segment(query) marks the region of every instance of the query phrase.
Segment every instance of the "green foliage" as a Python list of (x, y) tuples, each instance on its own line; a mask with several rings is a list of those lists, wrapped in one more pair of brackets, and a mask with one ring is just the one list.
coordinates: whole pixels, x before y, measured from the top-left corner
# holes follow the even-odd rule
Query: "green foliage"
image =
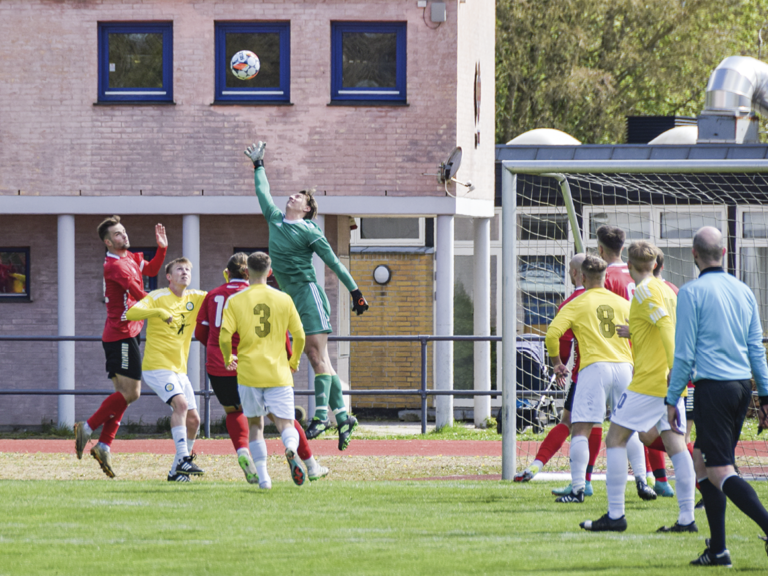
[[(626, 501), (629, 529), (623, 534), (592, 534), (579, 529), (578, 522), (605, 514), (605, 483), (595, 482), (595, 496), (578, 505), (556, 504), (549, 491), (564, 484), (538, 481), (522, 484), (488, 481), (457, 481), (339, 482), (328, 479), (299, 488), (288, 482), (276, 482), (270, 492), (241, 483), (198, 481), (181, 486), (160, 480), (136, 482), (116, 481), (6, 481), (0, 484), (0, 536), (2, 540), (2, 573), (27, 575), (76, 574), (83, 576), (110, 574), (153, 576), (179, 572), (181, 566), (185, 574), (332, 574), (336, 576), (378, 574), (522, 574), (615, 575), (702, 574), (702, 569), (687, 565), (705, 549), (703, 539), (708, 533), (705, 513), (696, 511), (700, 534), (656, 535), (657, 527), (674, 522), (678, 512), (675, 498), (663, 498), (651, 503), (638, 500), (633, 483), (627, 485)], [(728, 509), (728, 544), (736, 569), (756, 574), (765, 573), (766, 557), (753, 522), (731, 505)], [(333, 510), (333, 521), (324, 522), (320, 531), (316, 519), (319, 510)], [(763, 502), (768, 498), (768, 484), (760, 481), (752, 484)]]
[(537, 128), (555, 128), (565, 131), (585, 143), (615, 143), (624, 141), (625, 115), (698, 115), (703, 108), (706, 83), (713, 69), (727, 56), (742, 55), (757, 57), (757, 32), (768, 16), (768, 5), (749, 0), (519, 0), (497, 0), (496, 85), (496, 142), (505, 142), (526, 131)]
[[(454, 346), (454, 388), (461, 390), (470, 390), (474, 388), (474, 343), (455, 341)], [(472, 335), (474, 331), (474, 305), (463, 284), (457, 283), (454, 289), (454, 335)]]
[(171, 420), (170, 416), (159, 417), (156, 423), (156, 433), (165, 433), (171, 431)]
[(52, 420), (47, 420), (47, 422), (44, 418), (41, 422), (41, 428), (42, 434), (46, 436), (65, 437), (71, 437), (73, 433), (73, 429), (66, 426), (60, 426)]

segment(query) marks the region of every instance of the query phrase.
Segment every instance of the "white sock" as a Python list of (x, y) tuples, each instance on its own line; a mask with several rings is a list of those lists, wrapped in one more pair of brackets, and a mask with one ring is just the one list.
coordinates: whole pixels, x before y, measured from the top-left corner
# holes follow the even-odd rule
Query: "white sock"
[(97, 445), (98, 446), (106, 452), (110, 452), (110, 446), (105, 444), (102, 442), (98, 442)]
[[(629, 460), (635, 478), (642, 481), (643, 483), (647, 483), (646, 478), (645, 449), (637, 433), (633, 433), (629, 439), (626, 446), (626, 456)], [(626, 467), (624, 472), (626, 475)]]
[(250, 455), (250, 453), (248, 449), (244, 448), (241, 448), (237, 449), (237, 455), (238, 457), (242, 456), (246, 456)]
[(193, 446), (195, 442), (195, 438), (190, 439), (188, 438), (186, 442), (187, 444), (188, 453), (191, 454), (192, 452)]
[(176, 465), (185, 457), (189, 456), (189, 453), (187, 445), (187, 435), (186, 426), (182, 425), (182, 426), (173, 427), (171, 430), (176, 449), (176, 453), (172, 469), (172, 473), (175, 472)]
[(86, 421), (83, 426), (84, 431), (88, 437), (89, 436), (93, 433), (93, 431)]
[(263, 439), (259, 440), (251, 441), (249, 445), (250, 447), (250, 451), (254, 461), (260, 481), (263, 482), (271, 479), (267, 470), (267, 457), (268, 455), (266, 443)]
[(607, 448), (606, 453), (607, 464), (606, 483), (606, 487), (608, 499), (608, 514), (611, 519), (618, 519), (624, 516), (625, 490), (627, 475), (627, 448), (617, 447), (615, 448)]
[(296, 452), (298, 448), (299, 442), (299, 435), (297, 431), (292, 425), (284, 430), (281, 434), (281, 438), (284, 445), (286, 449)]
[(571, 473), (572, 479), (572, 491), (576, 493), (584, 489), (586, 480), (586, 469), (588, 465), (589, 453), (588, 440), (586, 436), (576, 436), (571, 439), (570, 448)]
[(530, 467), (531, 468), (536, 467), (539, 471), (543, 469), (544, 464), (543, 462), (537, 459), (536, 458)]
[(671, 457), (675, 473), (676, 483), (676, 492), (679, 508), (679, 514), (678, 523), (682, 525), (687, 525), (694, 521), (695, 481), (695, 475), (693, 463), (690, 454), (687, 450), (683, 450)]
[(303, 460), (305, 464), (308, 471), (311, 471), (315, 469), (318, 465), (314, 457), (315, 456), (311, 456), (307, 459)]

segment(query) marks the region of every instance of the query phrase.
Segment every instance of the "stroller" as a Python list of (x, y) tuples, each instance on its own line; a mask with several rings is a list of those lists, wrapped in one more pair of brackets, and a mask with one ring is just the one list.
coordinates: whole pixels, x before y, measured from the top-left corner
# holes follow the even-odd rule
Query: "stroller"
[[(558, 420), (558, 411), (554, 396), (551, 392), (556, 387), (555, 374), (551, 374), (546, 363), (545, 347), (543, 340), (522, 340), (517, 342), (517, 390), (538, 393), (538, 398), (516, 398), (516, 408), (517, 412), (516, 425), (518, 432), (523, 432), (527, 427), (531, 427), (534, 433), (540, 433), (549, 422)], [(502, 433), (502, 413), (500, 407), (496, 416), (498, 434)]]

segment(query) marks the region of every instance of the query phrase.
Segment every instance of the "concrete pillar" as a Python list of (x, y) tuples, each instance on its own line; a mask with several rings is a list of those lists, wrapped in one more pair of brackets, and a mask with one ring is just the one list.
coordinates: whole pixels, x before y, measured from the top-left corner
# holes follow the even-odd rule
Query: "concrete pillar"
[[(490, 336), (491, 321), (490, 314), (491, 278), (490, 261), (490, 228), (491, 220), (487, 218), (474, 218), (474, 249), (473, 253), (474, 275), (473, 300), (474, 308), (473, 318), (474, 326), (474, 336)], [(491, 387), (491, 373), (490, 342), (474, 342), (474, 390), (479, 391), (489, 391)], [(485, 428), (487, 419), (491, 416), (491, 396), (474, 396), (474, 420), (475, 426)]]
[[(57, 247), (58, 271), (58, 336), (75, 336), (75, 217), (71, 215), (58, 215), (58, 243)], [(58, 346), (58, 390), (75, 390), (75, 341), (59, 341)], [(75, 398), (71, 395), (65, 396), (61, 394), (58, 398), (58, 426), (72, 428), (75, 421)]]
[[(454, 321), (454, 216), (450, 215), (437, 216), (436, 277), (436, 300), (435, 304), (436, 326), (436, 335), (441, 336), (453, 335)], [(435, 354), (435, 388), (439, 390), (453, 390), (453, 341), (437, 341), (434, 346)], [(436, 396), (436, 425), (438, 429), (453, 424), (453, 396)]]
[[(200, 219), (199, 215), (185, 215), (183, 218), (183, 231), (182, 248), (183, 256), (192, 261), (192, 279), (189, 288), (200, 289), (200, 276), (201, 272), (200, 261)], [(201, 344), (197, 342), (192, 342), (190, 347), (187, 372), (191, 384), (194, 390), (200, 390), (201, 374)]]

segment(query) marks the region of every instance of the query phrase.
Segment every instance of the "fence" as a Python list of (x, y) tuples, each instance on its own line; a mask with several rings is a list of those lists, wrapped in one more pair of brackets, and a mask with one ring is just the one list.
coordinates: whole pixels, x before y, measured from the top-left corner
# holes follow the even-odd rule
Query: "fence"
[[(480, 391), (472, 390), (436, 390), (427, 388), (427, 346), (430, 341), (483, 341), (498, 342), (502, 341), (502, 336), (456, 336), (410, 335), (406, 336), (330, 336), (328, 341), (373, 342), (418, 342), (420, 346), (420, 389), (345, 390), (344, 395), (363, 395), (421, 396), (421, 433), (425, 435), (427, 427), (427, 397), (445, 395), (456, 396), (501, 396), (501, 390)], [(62, 395), (73, 396), (106, 395), (112, 394), (115, 390), (48, 390), (0, 389), (0, 395)], [(45, 342), (74, 341), (79, 342), (101, 342), (101, 336), (0, 336), (0, 342), (16, 341)], [(210, 399), (214, 394), (206, 377), (203, 388), (194, 393), (203, 398), (204, 437), (210, 438)], [(539, 392), (517, 390), (517, 398), (540, 396)], [(528, 336), (518, 336), (517, 341), (542, 340), (544, 337)], [(314, 395), (314, 391), (294, 389), (294, 394), (304, 396)], [(565, 393), (556, 391), (548, 393), (554, 397)], [(151, 390), (142, 390), (142, 394), (151, 392)]]

